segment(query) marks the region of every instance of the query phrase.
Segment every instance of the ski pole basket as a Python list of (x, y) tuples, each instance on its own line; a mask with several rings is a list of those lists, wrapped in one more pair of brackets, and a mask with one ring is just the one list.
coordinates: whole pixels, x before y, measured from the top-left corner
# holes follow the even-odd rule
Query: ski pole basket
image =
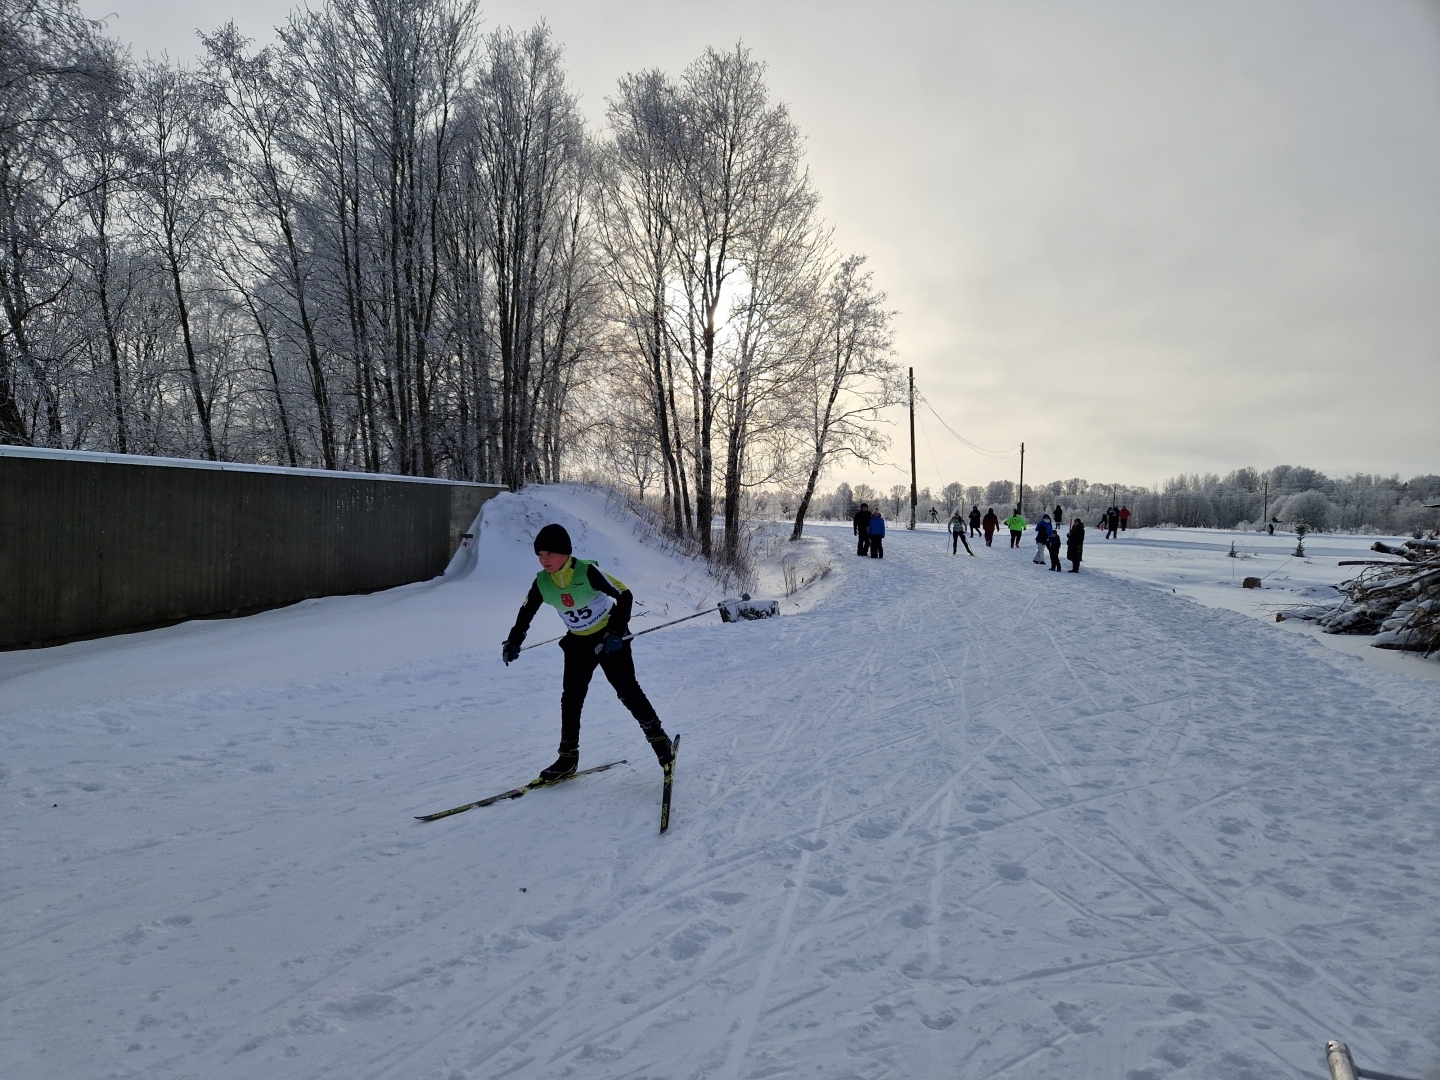
[(1346, 1043), (1332, 1039), (1325, 1044), (1325, 1054), (1331, 1080), (1407, 1080), (1395, 1075), (1357, 1067), (1354, 1063)]

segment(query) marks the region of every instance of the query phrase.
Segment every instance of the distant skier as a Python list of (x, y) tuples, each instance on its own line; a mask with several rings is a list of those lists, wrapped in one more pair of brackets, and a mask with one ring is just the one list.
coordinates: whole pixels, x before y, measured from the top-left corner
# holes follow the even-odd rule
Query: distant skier
[(969, 535), (972, 537), (979, 534), (982, 526), (982, 517), (977, 505), (973, 505), (969, 517)]
[(877, 507), (870, 518), (868, 525), (869, 547), (869, 555), (873, 558), (883, 558), (883, 539), (885, 535), (885, 525), (883, 515)]
[(938, 513), (936, 508), (932, 505), (929, 511), (929, 516), (932, 523), (938, 523)]
[(1072, 564), (1071, 573), (1078, 573), (1083, 553), (1085, 527), (1082, 518), (1078, 516), (1073, 519), (1067, 536), (1066, 551), (1066, 557)]
[(636, 719), (664, 769), (673, 758), (672, 744), (637, 680), (629, 641), (625, 641), (634, 597), (621, 581), (602, 572), (593, 561), (574, 559), (569, 533), (559, 524), (548, 524), (535, 536), (534, 549), (542, 568), (534, 580), (501, 652), (506, 666), (517, 659), (531, 622), (543, 602), (556, 608), (568, 631), (558, 642), (565, 656), (561, 703), (561, 738), (556, 762), (541, 772), (538, 780), (549, 784), (575, 773), (578, 765), (581, 710), (596, 666), (601, 667), (620, 700)]
[(948, 522), (948, 526), (952, 539), (952, 556), (956, 556), (959, 544), (964, 544), (967, 550), (967, 554), (973, 555), (973, 551), (969, 547), (966, 535), (967, 522), (957, 507)]
[(982, 523), (984, 532), (985, 542), (987, 546), (992, 546), (993, 537), (1000, 525), (1000, 521), (995, 513), (994, 508), (989, 507)]
[(1128, 531), (1128, 522), (1132, 514), (1126, 506), (1122, 505), (1118, 513), (1120, 531)]
[(872, 518), (872, 514), (867, 503), (862, 503), (853, 520), (853, 530), (858, 539), (857, 550), (857, 556), (866, 556), (869, 552), (869, 526)]
[(1021, 537), (1028, 523), (1017, 506), (1014, 512), (1010, 518), (1006, 519), (1005, 524), (1010, 531), (1011, 540), (1010, 548), (1019, 548)]

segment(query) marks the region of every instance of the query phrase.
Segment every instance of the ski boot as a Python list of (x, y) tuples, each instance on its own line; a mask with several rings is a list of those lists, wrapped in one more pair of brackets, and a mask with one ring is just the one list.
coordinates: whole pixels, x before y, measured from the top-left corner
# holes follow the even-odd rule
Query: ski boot
[(539, 786), (554, 784), (575, 774), (578, 764), (578, 751), (562, 751), (555, 762), (541, 772), (535, 784)]
[(673, 760), (673, 745), (668, 736), (662, 733), (647, 737), (656, 755), (658, 762), (663, 769), (668, 768)]

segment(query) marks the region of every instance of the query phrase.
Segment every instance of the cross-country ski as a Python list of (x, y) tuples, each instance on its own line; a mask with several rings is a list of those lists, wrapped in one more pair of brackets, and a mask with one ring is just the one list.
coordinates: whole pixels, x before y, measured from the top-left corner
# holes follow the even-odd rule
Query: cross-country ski
[(669, 828), (675, 766), (678, 755), (680, 737), (678, 733), (673, 740), (671, 759), (663, 767), (664, 778), (663, 782), (659, 832), (664, 834)]
[(518, 799), (528, 792), (551, 786), (581, 777), (605, 771), (628, 762), (623, 759), (598, 766), (577, 771), (553, 780), (545, 781), (538, 778), (526, 784), (486, 798), (432, 814), (416, 816), (416, 820), (427, 822), (449, 817), (472, 809), (484, 807), (506, 800)]

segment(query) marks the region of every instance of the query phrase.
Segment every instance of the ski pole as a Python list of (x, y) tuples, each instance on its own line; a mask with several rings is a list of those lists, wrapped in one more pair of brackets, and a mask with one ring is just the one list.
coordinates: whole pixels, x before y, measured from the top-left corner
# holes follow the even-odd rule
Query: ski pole
[(523, 652), (533, 648), (552, 643), (561, 640), (565, 635), (563, 634), (553, 638), (523, 646), (519, 651)]
[[(621, 640), (628, 641), (635, 637), (648, 633), (719, 610), (719, 605), (696, 613), (631, 634), (625, 635)], [(534, 648), (553, 643), (567, 636), (563, 634), (543, 641), (522, 646), (521, 652)]]
[[(690, 615), (633, 633), (627, 634), (621, 637), (621, 641), (629, 641), (636, 637), (711, 613), (719, 610), (720, 605)], [(595, 652), (598, 656), (603, 648), (603, 641), (595, 646)]]

